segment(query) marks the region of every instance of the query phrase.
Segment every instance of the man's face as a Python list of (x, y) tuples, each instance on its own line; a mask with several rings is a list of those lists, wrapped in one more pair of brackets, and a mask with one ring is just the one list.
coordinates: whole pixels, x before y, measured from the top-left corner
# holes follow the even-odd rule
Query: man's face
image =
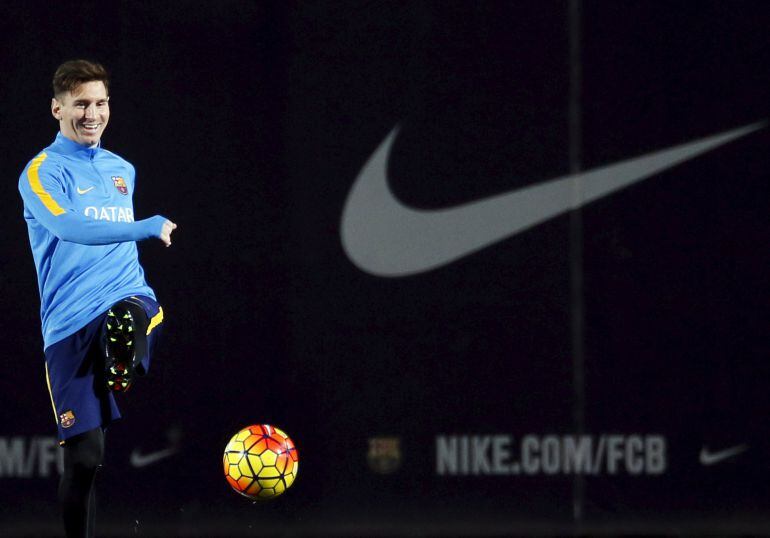
[(61, 133), (69, 139), (86, 146), (93, 146), (98, 143), (109, 119), (110, 112), (106, 87), (102, 81), (90, 81), (82, 84), (68, 92), (52, 99), (52, 104), (51, 108), (53, 116), (59, 121)]

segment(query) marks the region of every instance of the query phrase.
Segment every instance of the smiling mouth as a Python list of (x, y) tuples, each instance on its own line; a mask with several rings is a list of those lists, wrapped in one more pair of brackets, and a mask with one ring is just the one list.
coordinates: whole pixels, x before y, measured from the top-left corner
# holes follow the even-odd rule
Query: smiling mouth
[(102, 124), (80, 124), (80, 127), (85, 131), (91, 133), (95, 133), (98, 131)]

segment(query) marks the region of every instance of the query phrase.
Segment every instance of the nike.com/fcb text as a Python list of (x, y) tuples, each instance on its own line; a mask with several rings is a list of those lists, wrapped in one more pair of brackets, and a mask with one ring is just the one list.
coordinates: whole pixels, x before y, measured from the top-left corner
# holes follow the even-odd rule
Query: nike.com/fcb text
[(59, 450), (58, 440), (52, 436), (0, 436), (0, 479), (9, 478), (45, 478), (61, 474), (64, 468), (63, 451)]
[(613, 475), (622, 474), (634, 476), (649, 475), (661, 475), (667, 468), (666, 439), (660, 435), (627, 434), (577, 435), (540, 435), (530, 434), (523, 436), (517, 446), (517, 438), (511, 435), (471, 435), (437, 436), (436, 441), (436, 471), (438, 475), (461, 476), (486, 475)]

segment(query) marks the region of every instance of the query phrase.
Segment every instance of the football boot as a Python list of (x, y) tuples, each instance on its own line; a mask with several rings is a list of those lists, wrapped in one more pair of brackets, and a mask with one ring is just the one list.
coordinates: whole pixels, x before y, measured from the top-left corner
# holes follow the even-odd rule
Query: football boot
[(126, 392), (132, 385), (136, 367), (139, 360), (136, 353), (137, 327), (135, 317), (123, 302), (119, 302), (109, 309), (106, 316), (104, 332), (105, 373), (107, 389), (114, 392)]

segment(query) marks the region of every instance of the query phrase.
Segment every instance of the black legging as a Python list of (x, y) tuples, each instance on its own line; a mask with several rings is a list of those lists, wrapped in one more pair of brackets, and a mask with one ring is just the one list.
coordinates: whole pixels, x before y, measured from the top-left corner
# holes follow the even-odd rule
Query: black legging
[(64, 471), (61, 477), (59, 487), (59, 500), (62, 507), (66, 538), (90, 538), (94, 537), (95, 507), (94, 481), (97, 471), (103, 461), (105, 437), (102, 428), (96, 428), (68, 439), (63, 446), (64, 456)]
[[(63, 447), (64, 453), (64, 469), (59, 486), (59, 500), (62, 507), (65, 530), (67, 538), (90, 538), (94, 537), (95, 515), (95, 493), (94, 483), (97, 472), (104, 458), (105, 438), (104, 431), (100, 427), (75, 436), (67, 440)], [(136, 335), (135, 350), (138, 359), (146, 354), (146, 338), (144, 337), (149, 321), (141, 304), (129, 298), (117, 303), (130, 311), (134, 319)]]

